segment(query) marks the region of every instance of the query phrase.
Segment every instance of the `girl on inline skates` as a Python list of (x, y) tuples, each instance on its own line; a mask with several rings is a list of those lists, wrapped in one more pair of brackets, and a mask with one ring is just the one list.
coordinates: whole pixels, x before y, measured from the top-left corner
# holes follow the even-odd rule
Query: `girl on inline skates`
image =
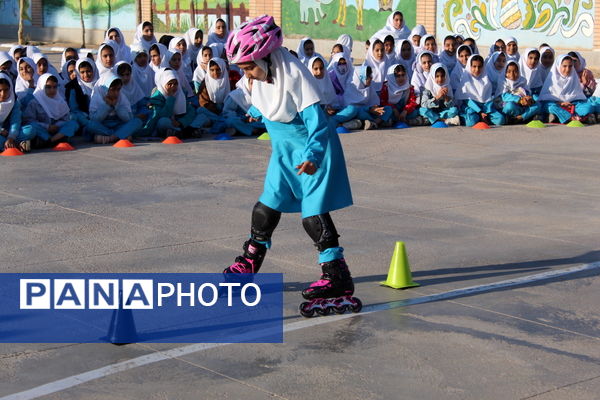
[(321, 278), (302, 291), (303, 298), (311, 301), (301, 304), (301, 315), (312, 316), (315, 310), (322, 315), (334, 309), (340, 313), (349, 308), (359, 312), (361, 301), (353, 297), (354, 285), (338, 241), (338, 235), (329, 212), (352, 205), (352, 197), (342, 147), (337, 135), (319, 104), (319, 94), (315, 79), (302, 63), (282, 47), (283, 35), (271, 16), (265, 15), (242, 25), (230, 35), (226, 45), (227, 56), (231, 63), (237, 65), (253, 83), (249, 116), (264, 123), (271, 138), (272, 152), (262, 193), (252, 212), (250, 238), (244, 243), (243, 252), (224, 272), (226, 279), (235, 279), (234, 274), (258, 273), (271, 242), (271, 237), (283, 212), (301, 212), (303, 225), (318, 251), (322, 273)]

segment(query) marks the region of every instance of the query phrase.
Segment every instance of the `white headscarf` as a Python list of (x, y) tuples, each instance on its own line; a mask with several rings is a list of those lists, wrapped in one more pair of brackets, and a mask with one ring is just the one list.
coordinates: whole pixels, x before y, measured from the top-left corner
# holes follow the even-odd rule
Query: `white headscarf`
[[(528, 48), (525, 52), (523, 57), (518, 61), (521, 73), (526, 80), (529, 88), (533, 89), (541, 87), (544, 83), (542, 73), (540, 69), (541, 62), (532, 70), (528, 65), (528, 59), (530, 53), (538, 50), (534, 48)], [(540, 61), (541, 59), (541, 52), (540, 54)]]
[(151, 22), (146, 21), (137, 25), (136, 30), (133, 41), (133, 44), (140, 44), (149, 54), (150, 47), (157, 42), (156, 38), (154, 37), (150, 40), (149, 41), (145, 39), (143, 33), (143, 29), (144, 25), (149, 23)]
[[(346, 92), (348, 87), (353, 85), (351, 83), (353, 75), (353, 67), (346, 57), (343, 53), (338, 53), (333, 56), (329, 66), (328, 65), (329, 76), (337, 96), (337, 103), (340, 105), (347, 105)], [(343, 73), (338, 69), (339, 61), (343, 58), (347, 62), (346, 67), (346, 71)]]
[[(175, 71), (169, 68), (160, 68), (155, 75), (155, 81), (157, 90), (165, 97), (169, 97), (165, 87), (168, 82), (175, 79), (179, 82), (178, 76)], [(186, 113), (187, 109), (186, 100), (182, 90), (180, 83), (177, 90), (177, 92), (175, 95), (176, 98), (174, 106), (174, 114), (178, 115)]]
[(61, 70), (62, 70), (67, 60), (65, 55), (68, 50), (75, 50), (77, 54), (77, 58), (74, 59), (76, 62), (79, 57), (79, 52), (74, 48), (65, 48), (61, 55), (61, 64), (60, 62)]
[[(146, 96), (135, 79), (132, 66), (130, 64), (123, 61), (121, 61), (115, 64), (115, 72), (118, 74), (119, 67), (122, 65), (129, 65), (131, 72), (131, 76), (130, 81), (126, 84), (122, 79), (123, 85), (121, 90), (121, 94), (128, 99), (129, 103), (134, 105)], [(120, 75), (117, 76), (120, 78)]]
[(196, 58), (196, 62), (197, 66), (194, 71), (193, 76), (193, 81), (196, 82), (201, 83), (205, 78), (207, 71), (206, 71), (208, 63), (204, 63), (202, 59), (202, 53), (205, 48), (211, 48), (207, 46), (203, 46), (200, 52), (199, 51)]
[(386, 78), (388, 90), (388, 103), (395, 104), (399, 103), (404, 98), (405, 104), (410, 94), (410, 83), (408, 77), (408, 72), (406, 72), (406, 79), (403, 85), (398, 85), (396, 78), (394, 74), (396, 67), (404, 64), (396, 64), (392, 65), (388, 68)]
[[(511, 60), (517, 61), (518, 62), (520, 58), (520, 54), (519, 54), (518, 50), (517, 53), (513, 55), (508, 55), (508, 50), (505, 52), (506, 56), (507, 62)], [(510, 42), (514, 42), (518, 47), (518, 43), (517, 39), (511, 36), (508, 36), (502, 39), (507, 47)]]
[(379, 104), (379, 98), (373, 88), (373, 85), (365, 86), (365, 84), (367, 77), (367, 68), (371, 67), (364, 65), (354, 70), (351, 85), (348, 85), (344, 97), (346, 104), (357, 105), (362, 105), (370, 107)]
[(236, 83), (236, 89), (230, 92), (229, 95), (235, 102), (238, 106), (244, 110), (246, 113), (252, 105), (251, 102), (251, 95), (248, 78), (244, 74), (241, 79)]
[[(149, 97), (151, 95), (152, 91), (155, 86), (154, 81), (154, 72), (148, 63), (145, 67), (141, 67), (136, 63), (135, 59), (140, 53), (144, 53), (148, 55), (148, 53), (140, 43), (136, 43), (131, 45), (132, 73), (132, 79), (135, 80), (145, 97)], [(149, 56), (148, 59), (149, 62)]]
[(191, 28), (185, 33), (184, 38), (187, 44), (187, 50), (189, 57), (189, 61), (195, 61), (199, 52), (203, 46), (202, 43), (199, 48), (195, 46), (195, 39), (197, 32), (203, 32), (197, 28)]
[(115, 63), (121, 61), (131, 62), (131, 51), (129, 47), (126, 43), (122, 32), (119, 28), (115, 27), (111, 27), (106, 31), (104, 41), (106, 43), (109, 39), (109, 33), (112, 31), (117, 31), (120, 41), (120, 42), (115, 41), (117, 48), (112, 50), (115, 50)]
[(336, 92), (328, 72), (325, 67), (325, 62), (323, 58), (319, 56), (316, 56), (311, 58), (308, 62), (308, 67), (312, 74), (312, 67), (315, 61), (320, 59), (324, 66), (324, 77), (320, 78), (314, 77), (316, 81), (316, 86), (319, 93), (320, 104), (325, 105), (331, 105), (335, 103), (337, 99)]
[[(403, 39), (396, 42), (396, 57), (397, 63), (401, 64), (405, 67), (409, 81), (412, 77), (413, 71), (413, 67), (415, 60), (416, 55), (415, 54), (414, 47), (409, 39)], [(403, 59), (401, 54), (402, 52), (402, 47), (404, 43), (408, 43), (410, 46), (411, 55), (410, 55), (409, 59)]]
[(76, 60), (72, 59), (63, 64), (61, 71), (61, 74), (60, 74), (65, 85), (70, 82), (71, 79), (69, 79), (68, 67), (72, 64), (72, 65), (76, 65)]
[[(23, 79), (19, 73), (16, 80), (15, 85), (15, 91), (19, 99), (23, 99), (29, 92), (30, 87), (29, 82)], [(23, 62), (27, 63), (33, 70), (33, 75), (34, 85), (37, 83), (38, 77), (36, 69), (36, 65), (32, 59), (28, 57), (21, 57), (16, 64), (18, 64), (17, 69), (20, 65)]]
[(350, 54), (351, 55), (353, 48), (353, 39), (350, 35), (346, 34), (341, 34), (338, 38), (336, 44), (340, 44), (348, 50)]
[(545, 81), (539, 96), (539, 100), (544, 101), (567, 102), (571, 102), (580, 100), (585, 101), (587, 99), (581, 87), (578, 75), (574, 67), (572, 68), (571, 73), (567, 76), (562, 76), (559, 70), (562, 61), (569, 56), (567, 55), (561, 55), (556, 60)]
[(439, 62), (443, 64), (447, 67), (448, 71), (452, 71), (456, 66), (457, 59), (456, 58), (456, 53), (453, 55), (448, 55), (448, 53), (443, 49), (441, 49), (438, 54), (439, 60)]
[[(518, 61), (511, 60), (507, 62), (503, 70), (502, 79), (499, 80), (496, 92), (496, 97), (501, 95), (505, 93), (509, 93), (517, 95), (522, 97), (530, 93), (529, 87), (525, 78), (522, 76)], [(509, 80), (506, 76), (506, 72), (510, 64), (516, 65), (519, 73), (519, 78), (516, 80)]]
[(381, 30), (379, 32), (386, 30), (392, 33), (395, 39), (404, 39), (408, 38), (412, 31), (406, 26), (406, 21), (403, 15), (403, 21), (401, 26), (398, 30), (394, 26), (394, 17), (397, 13), (402, 14), (400, 11), (393, 11), (388, 17), (386, 21), (386, 26)]
[[(82, 91), (85, 96), (91, 97), (93, 89), (95, 85), (98, 80), (98, 73), (94, 61), (88, 58), (82, 58), (77, 60), (75, 69), (76, 69), (77, 80)], [(79, 69), (82, 63), (84, 62), (90, 65), (92, 69), (93, 78), (92, 82), (85, 82), (82, 78)]]
[(16, 102), (12, 79), (9, 75), (3, 72), (0, 72), (0, 79), (6, 79), (9, 84), (9, 99), (0, 103), (0, 126), (4, 123), (9, 116)]
[[(441, 63), (437, 63), (431, 66), (430, 72), (424, 87), (431, 92), (433, 96), (437, 96), (440, 90), (444, 87), (448, 87), (448, 96), (453, 98), (453, 92), (452, 87), (450, 83), (450, 76), (447, 67)], [(445, 74), (444, 83), (440, 85), (436, 82), (435, 74), (438, 69), (444, 70)]]
[[(210, 100), (216, 104), (220, 104), (224, 103), (225, 99), (230, 92), (230, 87), (228, 71), (226, 63), (223, 59), (216, 57), (210, 60), (208, 64), (208, 70), (205, 79), (205, 84)], [(211, 63), (217, 64), (221, 70), (221, 74), (219, 78), (215, 79), (210, 76), (210, 69)]]
[(163, 60), (162, 66), (166, 68), (170, 68), (175, 71), (178, 76), (179, 85), (183, 92), (186, 97), (190, 97), (194, 95), (194, 92), (189, 83), (185, 75), (184, 67), (183, 56), (181, 56), (182, 60), (179, 69), (175, 70), (176, 69), (172, 66), (170, 64), (172, 57), (176, 54), (182, 54), (178, 51), (167, 51)]
[(492, 53), (485, 63), (485, 71), (491, 83), (495, 86), (502, 77), (502, 70), (496, 70), (495, 63), (501, 54), (507, 55), (504, 53), (499, 51), (495, 51), (497, 52)]
[(33, 57), (33, 61), (36, 65), (35, 69), (34, 70), (37, 74), (37, 67), (38, 62), (42, 59), (45, 59), (47, 63), (48, 68), (46, 72), (55, 75), (59, 81), (59, 85), (60, 84), (62, 80), (58, 72), (55, 67), (51, 64), (47, 56), (46, 56), (42, 53), (34, 52)]
[(476, 55), (469, 56), (469, 58), (465, 67), (464, 72), (459, 85), (459, 88), (456, 92), (456, 98), (463, 100), (473, 100), (482, 103), (486, 103), (492, 100), (493, 92), (492, 85), (486, 73), (485, 68), (482, 68), (482, 71), (478, 78), (471, 74), (471, 65), (474, 57), (481, 57)]
[[(159, 69), (164, 68), (169, 68), (167, 57), (168, 51), (167, 47), (160, 43), (156, 43), (151, 46), (151, 48), (149, 51), (149, 65), (156, 75), (158, 73)], [(156, 47), (160, 55), (161, 62), (159, 66), (157, 66), (152, 62), (152, 58), (150, 54), (151, 49), (153, 48)]]
[[(185, 64), (190, 62), (188, 53), (187, 48), (187, 42), (184, 37), (174, 37), (174, 38), (170, 40), (168, 48), (169, 51), (174, 52), (180, 52), (182, 55), (182, 66), (186, 65)], [(186, 42), (186, 51), (184, 55), (181, 50), (177, 49), (177, 44), (181, 42), (182, 41)]]
[(433, 58), (434, 54), (427, 50), (425, 50), (417, 55), (415, 62), (415, 69), (412, 76), (411, 80), (411, 84), (417, 94), (421, 92), (421, 90), (424, 86), (431, 71), (425, 71), (421, 64), (421, 58), (425, 55), (430, 55), (432, 58), (432, 66), (434, 63)]
[(414, 36), (418, 36), (421, 38), (427, 34), (426, 28), (423, 25), (419, 24), (412, 29), (410, 36), (409, 35), (408, 39), (410, 42), (411, 46), (413, 46), (415, 54), (421, 51), (420, 41), (419, 45), (415, 46), (413, 42), (413, 38)]
[(26, 49), (26, 56), (33, 59), (35, 54), (38, 53), (42, 53), (40, 49), (37, 46), (29, 45), (25, 47)]
[[(429, 38), (434, 39), (435, 44), (435, 48), (432, 52), (436, 57), (437, 59), (437, 55), (438, 47), (437, 42), (434, 35), (428, 34), (424, 34), (426, 35), (421, 36), (420, 45), (420, 49), (421, 47), (422, 51), (426, 51), (425, 48), (425, 43)], [(431, 50), (426, 50), (429, 51)]]
[(470, 54), (469, 56), (475, 54), (472, 48), (468, 45), (462, 44), (457, 48), (456, 55), (456, 64), (450, 75), (450, 81), (455, 83), (452, 88), (456, 91), (457, 88), (463, 73), (465, 67), (462, 64), (459, 59), (459, 54), (461, 50), (465, 48), (469, 50)]
[[(278, 48), (271, 53), (271, 61), (272, 83), (257, 81), (253, 82), (252, 97), (252, 103), (267, 120), (287, 123), (292, 121), (299, 112), (312, 105), (320, 102), (319, 93), (313, 76), (303, 64), (286, 50), (282, 48)], [(261, 62), (256, 64), (260, 66)]]
[(548, 46), (544, 46), (539, 50), (540, 52), (540, 63), (538, 66), (542, 80), (542, 82), (544, 82), (552, 67), (552, 64), (550, 67), (546, 68), (541, 62), (542, 55), (548, 51), (549, 51), (553, 54), (553, 58), (555, 56), (555, 52), (554, 49)]
[(115, 63), (118, 61), (117, 56), (118, 45), (115, 41), (109, 40), (100, 45), (98, 50), (96, 62), (95, 61), (96, 65), (99, 75), (105, 74), (103, 73), (108, 72), (112, 72), (114, 67), (110, 68), (105, 67), (102, 62), (101, 55), (102, 51), (105, 47), (109, 47), (113, 50), (115, 57)]
[(383, 42), (377, 39), (372, 38), (367, 54), (366, 59), (363, 65), (372, 67), (373, 73), (373, 79), (371, 85), (375, 91), (380, 91), (383, 85), (385, 78), (387, 70), (390, 64), (384, 53), (383, 60), (377, 60), (374, 55), (374, 48), (375, 44), (379, 41), (383, 46)]
[[(220, 18), (217, 18), (211, 25), (209, 30), (208, 33), (207, 45), (209, 45), (213, 43), (220, 43), (224, 45), (226, 44), (229, 35), (229, 31), (227, 23), (224, 19)], [(215, 32), (216, 25), (218, 21), (222, 21), (225, 25), (225, 30), (223, 38), (219, 37)]]
[(49, 117), (54, 120), (59, 120), (70, 113), (70, 110), (66, 102), (57, 89), (56, 95), (52, 98), (48, 97), (45, 92), (45, 86), (49, 78), (53, 76), (58, 82), (58, 77), (50, 73), (43, 73), (38, 79), (33, 95)]
[(208, 46), (212, 49), (212, 55), (213, 59), (215, 57), (223, 58), (222, 57), (224, 50), (224, 44), (214, 42), (216, 43), (212, 43)]
[[(90, 102), (90, 113), (99, 109), (106, 104), (105, 98), (111, 85), (115, 80), (120, 79), (117, 75), (112, 72), (109, 72), (102, 75), (94, 89)], [(131, 104), (128, 97), (124, 93), (122, 87), (116, 106), (115, 104), (115, 109), (124, 109), (131, 114)]]
[(12, 79), (15, 79), (16, 75), (15, 73), (16, 69), (15, 67), (16, 63), (13, 58), (9, 55), (9, 53), (4, 51), (0, 51), (0, 66), (7, 62), (11, 62), (11, 65), (7, 72), (9, 76), (14, 74), (14, 75)]
[[(317, 52), (316, 51), (316, 45), (313, 39), (309, 37), (304, 37), (300, 42), (297, 48), (296, 54), (297, 52), (298, 56), (298, 57), (301, 62), (308, 67), (309, 59), (313, 57), (323, 57)], [(313, 55), (310, 57), (307, 56), (304, 50), (304, 44), (309, 41), (312, 42), (315, 49)]]

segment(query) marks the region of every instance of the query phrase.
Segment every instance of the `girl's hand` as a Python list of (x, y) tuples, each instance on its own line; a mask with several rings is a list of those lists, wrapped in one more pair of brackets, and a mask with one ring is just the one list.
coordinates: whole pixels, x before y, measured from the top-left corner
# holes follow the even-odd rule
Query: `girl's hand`
[(560, 103), (560, 106), (563, 107), (568, 107), (572, 106), (572, 104), (568, 102), (564, 102)]
[(309, 161), (306, 161), (301, 164), (297, 165), (295, 168), (299, 170), (296, 175), (300, 175), (303, 173), (305, 173), (309, 175), (313, 175), (316, 172), (317, 168), (314, 163), (313, 163)]
[(16, 142), (14, 138), (9, 138), (5, 141), (4, 148), (6, 149), (11, 148), (15, 148), (17, 147)]
[(59, 127), (56, 125), (49, 125), (48, 130), (49, 133), (51, 134), (55, 134), (59, 131)]
[(326, 106), (325, 110), (327, 114), (331, 116), (331, 115), (335, 115), (336, 111), (330, 106), (328, 106), (330, 105)]
[(118, 101), (118, 97), (114, 98), (107, 95), (104, 99), (107, 104), (114, 107), (117, 103)]
[(384, 114), (384, 108), (382, 107), (374, 106), (369, 109), (370, 114), (377, 116), (380, 116)]

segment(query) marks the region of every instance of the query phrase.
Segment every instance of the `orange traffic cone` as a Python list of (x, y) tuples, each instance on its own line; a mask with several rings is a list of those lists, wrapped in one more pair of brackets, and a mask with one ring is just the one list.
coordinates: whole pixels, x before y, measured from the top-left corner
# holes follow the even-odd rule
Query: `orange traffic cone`
[(130, 141), (126, 139), (121, 139), (114, 144), (113, 147), (121, 148), (134, 147), (135, 145)]
[(182, 139), (181, 141), (177, 136), (169, 136), (163, 141), (161, 142), (164, 144), (178, 144), (183, 143)]
[(3, 156), (21, 156), (25, 154), (18, 149), (16, 148), (6, 148), (0, 155)]
[(490, 129), (490, 127), (487, 123), (483, 122), (479, 122), (472, 126), (474, 127), (471, 128), (479, 130)]
[(66, 142), (63, 142), (58, 144), (52, 149), (55, 151), (72, 151), (76, 149), (73, 146)]

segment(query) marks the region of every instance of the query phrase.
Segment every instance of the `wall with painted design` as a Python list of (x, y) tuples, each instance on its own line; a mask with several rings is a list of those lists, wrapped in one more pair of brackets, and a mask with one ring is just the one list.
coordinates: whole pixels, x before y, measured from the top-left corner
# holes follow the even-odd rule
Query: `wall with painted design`
[(345, 33), (351, 35), (355, 41), (364, 41), (368, 39), (377, 31), (385, 26), (387, 18), (392, 11), (398, 10), (402, 12), (407, 25), (412, 28), (415, 24), (416, 14), (416, 0), (282, 0), (282, 26), (285, 36), (294, 37), (300, 37), (309, 36), (315, 39), (337, 39), (340, 35)]
[(155, 30), (161, 32), (186, 32), (189, 28), (194, 27), (204, 30), (205, 36), (213, 22), (218, 18), (222, 18), (235, 28), (248, 19), (249, 11), (249, 0), (153, 0), (152, 4), (153, 22), (155, 26)]
[[(115, 26), (124, 31), (128, 31), (135, 30), (136, 25), (136, 5), (135, 0), (82, 0), (84, 20), (86, 29), (95, 29), (104, 30)], [(43, 0), (43, 19), (45, 27), (70, 28), (80, 28), (79, 0)]]
[(459, 33), (476, 39), (480, 49), (484, 49), (498, 38), (513, 36), (519, 41), (519, 48), (536, 47), (545, 42), (556, 48), (591, 50), (593, 46), (595, 5), (593, 0), (442, 0), (437, 3), (438, 10), (437, 29), (438, 37), (443, 37), (450, 33)]
[[(0, 24), (5, 25), (18, 25), (19, 17), (19, 0), (0, 0), (0, 15), (2, 15), (2, 20)], [(25, 0), (25, 4), (27, 11), (24, 17), (24, 25), (31, 25), (31, 3), (29, 0)]]

